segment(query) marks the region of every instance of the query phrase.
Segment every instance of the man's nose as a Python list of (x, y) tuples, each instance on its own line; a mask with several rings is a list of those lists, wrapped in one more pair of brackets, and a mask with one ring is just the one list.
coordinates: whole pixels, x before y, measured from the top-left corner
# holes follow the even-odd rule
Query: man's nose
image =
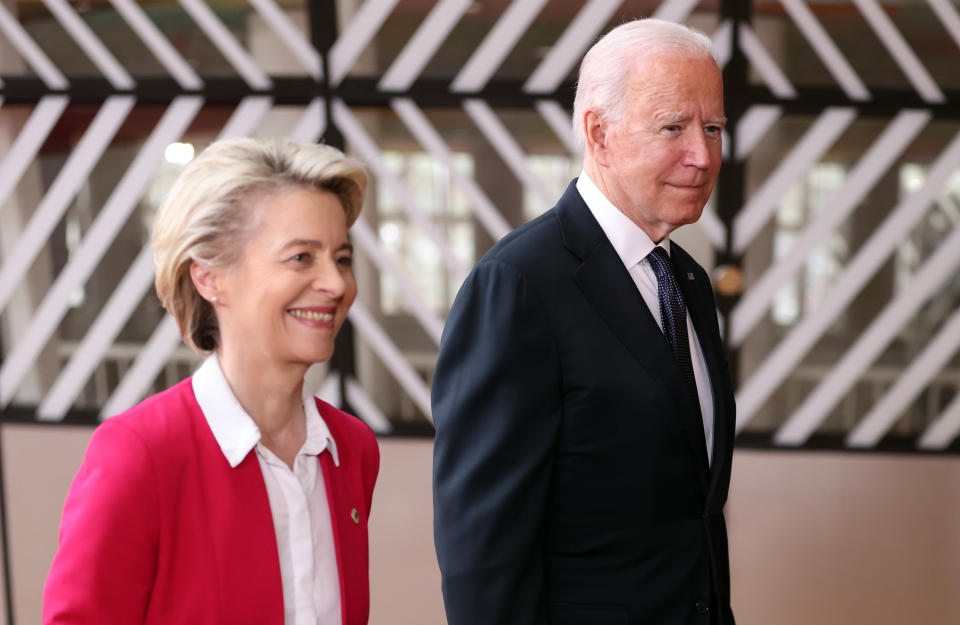
[(701, 129), (695, 129), (690, 132), (687, 139), (684, 164), (695, 167), (699, 169), (709, 169), (713, 156), (709, 142), (714, 139), (706, 136), (705, 132)]

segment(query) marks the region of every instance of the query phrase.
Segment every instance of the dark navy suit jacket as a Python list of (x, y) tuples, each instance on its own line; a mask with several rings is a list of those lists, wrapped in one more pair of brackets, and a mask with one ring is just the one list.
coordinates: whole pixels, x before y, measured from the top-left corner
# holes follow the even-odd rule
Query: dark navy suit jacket
[(434, 479), (435, 537), (449, 625), (570, 624), (731, 625), (727, 539), (723, 513), (729, 483), (735, 416), (733, 390), (720, 339), (712, 291), (706, 274), (679, 245), (672, 244), (672, 261), (708, 366), (715, 404), (713, 463), (708, 467), (698, 412), (667, 341), (611, 244), (572, 183), (556, 207), (502, 239), (481, 259), (462, 287), (447, 321), (433, 385), (433, 412), (436, 424)]

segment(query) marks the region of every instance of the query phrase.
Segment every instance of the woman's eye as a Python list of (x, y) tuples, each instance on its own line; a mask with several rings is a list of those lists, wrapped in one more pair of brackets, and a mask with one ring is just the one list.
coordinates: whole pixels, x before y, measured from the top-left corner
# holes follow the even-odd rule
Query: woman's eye
[(338, 264), (345, 267), (352, 267), (352, 263), (353, 261), (352, 256), (344, 256), (337, 259)]
[(298, 262), (306, 262), (309, 258), (309, 254), (305, 253), (298, 253), (291, 257), (291, 260)]

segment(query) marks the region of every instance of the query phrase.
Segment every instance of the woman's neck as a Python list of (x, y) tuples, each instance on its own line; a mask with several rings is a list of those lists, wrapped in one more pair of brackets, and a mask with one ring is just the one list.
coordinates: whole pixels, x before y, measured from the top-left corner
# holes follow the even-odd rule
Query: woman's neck
[(262, 443), (292, 468), (294, 460), (306, 438), (306, 422), (302, 400), (303, 378), (307, 370), (300, 365), (279, 366), (275, 364), (265, 364), (258, 359), (221, 346), (217, 355), (222, 372), (235, 397), (260, 430)]

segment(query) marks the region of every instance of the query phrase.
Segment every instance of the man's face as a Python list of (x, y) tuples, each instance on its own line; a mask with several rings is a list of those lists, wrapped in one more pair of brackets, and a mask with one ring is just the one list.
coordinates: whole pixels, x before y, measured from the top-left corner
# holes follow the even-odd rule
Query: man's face
[(656, 242), (680, 226), (697, 221), (712, 191), (721, 163), (721, 132), (725, 124), (721, 74), (711, 58), (661, 54), (635, 66), (628, 75), (623, 114), (619, 122), (607, 125), (602, 146), (595, 156), (608, 198)]

